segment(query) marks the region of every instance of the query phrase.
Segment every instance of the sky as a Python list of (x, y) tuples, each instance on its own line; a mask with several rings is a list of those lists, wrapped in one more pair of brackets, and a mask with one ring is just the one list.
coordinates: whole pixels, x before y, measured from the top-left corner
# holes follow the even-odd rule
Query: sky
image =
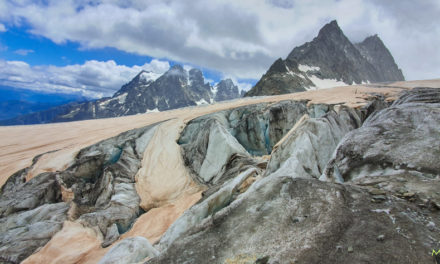
[(323, 25), (335, 19), (351, 42), (359, 42), (368, 36), (378, 34), (393, 55), (407, 80), (440, 78), (440, 26), (440, 0), (307, 0), (88, 0), (0, 0), (0, 86), (29, 89), (37, 91), (78, 94), (91, 98), (110, 96), (137, 74), (141, 69), (162, 73), (176, 63), (201, 69), (209, 82), (214, 83), (224, 78), (231, 78), (244, 90), (249, 90), (278, 57), (285, 58), (293, 48), (313, 39)]

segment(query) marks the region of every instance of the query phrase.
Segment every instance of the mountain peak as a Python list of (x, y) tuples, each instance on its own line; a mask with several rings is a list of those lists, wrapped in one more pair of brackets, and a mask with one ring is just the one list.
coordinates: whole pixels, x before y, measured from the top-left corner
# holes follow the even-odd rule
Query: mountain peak
[(189, 78), (193, 80), (196, 80), (203, 83), (204, 81), (204, 79), (202, 71), (198, 69), (194, 68), (193, 68), (189, 70), (188, 75), (189, 73)]
[(163, 76), (171, 76), (175, 75), (180, 76), (185, 76), (186, 78), (188, 77), (187, 72), (183, 67), (182, 65), (176, 64), (177, 65), (173, 65)]
[(333, 38), (336, 36), (342, 36), (345, 38), (346, 38), (343, 32), (339, 26), (336, 20), (333, 20), (322, 27), (319, 32), (317, 38), (320, 39), (326, 39)]
[(383, 42), (377, 34), (365, 38), (365, 40), (360, 43), (356, 43), (355, 46), (359, 51), (362, 56), (371, 64), (375, 66), (380, 74), (380, 79), (375, 81), (399, 81), (404, 80), (403, 74), (396, 64), (392, 55)]
[(131, 87), (142, 85), (146, 85), (152, 82), (158, 78), (160, 74), (158, 74), (148, 71), (142, 69), (133, 79), (121, 87), (121, 89), (116, 92), (113, 96), (114, 97), (118, 96), (126, 92), (131, 89)]
[(240, 93), (237, 85), (234, 84), (232, 80), (229, 77), (228, 79), (224, 79), (217, 83), (215, 87), (216, 87), (217, 91), (215, 95), (215, 100), (217, 101), (221, 101), (234, 99), (239, 97)]
[(366, 38), (360, 43), (358, 44), (367, 45), (379, 45), (384, 46), (383, 42), (382, 41), (377, 34), (373, 34), (375, 35), (369, 36)]
[(179, 64), (176, 64), (172, 66), (169, 70), (175, 70), (184, 71), (184, 70), (183, 66)]
[(202, 71), (199, 69), (195, 68), (191, 68), (189, 71), (190, 74), (199, 74), (200, 73), (201, 75)]
[(219, 82), (221, 82), (225, 83), (227, 85), (234, 85), (233, 81), (229, 78), (225, 79), (224, 79)]
[(132, 81), (141, 79), (141, 75), (142, 76), (146, 74), (150, 73), (150, 72), (145, 70), (141, 70), (132, 80)]
[(269, 69), (249, 92), (245, 96), (266, 95), (270, 95), (293, 92), (299, 92), (311, 87), (324, 88), (346, 84), (369, 82), (379, 82), (404, 80), (403, 74), (396, 64), (391, 54), (377, 35), (371, 36), (365, 39), (362, 43), (354, 44), (344, 35), (336, 20), (332, 20), (321, 28), (317, 36), (313, 40), (302, 45), (294, 48), (285, 60), (279, 59), (275, 61)]
[[(313, 40), (293, 49), (291, 53), (288, 55), (287, 59), (293, 61), (300, 63), (302, 62), (306, 64), (314, 63), (314, 60), (322, 60), (322, 57), (316, 55), (316, 53), (322, 53), (327, 60), (333, 60), (334, 50), (353, 50), (355, 49), (349, 40), (344, 34), (335, 19), (322, 27), (319, 32), (317, 36)], [(312, 59), (309, 57), (315, 57)]]

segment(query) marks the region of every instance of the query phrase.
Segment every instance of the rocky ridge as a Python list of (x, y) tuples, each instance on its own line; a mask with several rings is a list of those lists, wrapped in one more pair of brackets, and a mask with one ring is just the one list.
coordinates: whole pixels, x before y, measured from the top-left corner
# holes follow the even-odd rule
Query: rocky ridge
[(319, 31), (318, 36), (311, 41), (293, 49), (285, 60), (281, 59), (276, 60), (255, 86), (245, 96), (271, 95), (305, 91), (311, 89), (327, 88), (336, 86), (366, 83), (371, 83), (391, 81), (403, 81), (404, 77), (401, 71), (396, 64), (391, 54), (377, 35), (367, 37), (362, 43), (352, 44), (339, 27), (336, 21), (332, 21), (327, 24)]

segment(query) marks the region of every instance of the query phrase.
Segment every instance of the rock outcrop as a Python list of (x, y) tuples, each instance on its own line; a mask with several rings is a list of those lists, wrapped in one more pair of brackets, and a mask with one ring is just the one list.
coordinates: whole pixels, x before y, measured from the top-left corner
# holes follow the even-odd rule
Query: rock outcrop
[(250, 91), (246, 93), (246, 96), (251, 96), (272, 95), (305, 91), (311, 89), (327, 88), (335, 86), (390, 81), (403, 81), (404, 77), (401, 71), (397, 66), (391, 54), (377, 35), (366, 38), (363, 42), (356, 44), (351, 43), (339, 27), (336, 21), (332, 21), (327, 24), (319, 31), (318, 36), (311, 41), (293, 49), (285, 60), (281, 59), (276, 60), (266, 73)]

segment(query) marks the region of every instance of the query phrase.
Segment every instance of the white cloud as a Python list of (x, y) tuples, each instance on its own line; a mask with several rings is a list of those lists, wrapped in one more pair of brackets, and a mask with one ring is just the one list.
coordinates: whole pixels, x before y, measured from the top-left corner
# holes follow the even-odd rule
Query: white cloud
[(0, 32), (6, 32), (7, 30), (4, 24), (0, 23)]
[(194, 68), (195, 67), (193, 67), (189, 65), (185, 64), (184, 66), (183, 64), (183, 68), (187, 71), (189, 71)]
[(8, 86), (17, 87), (50, 92), (75, 93), (92, 98), (97, 98), (105, 96), (110, 96), (142, 70), (142, 69), (160, 74), (162, 74), (169, 69), (169, 64), (165, 61), (153, 60), (149, 63), (139, 66), (128, 67), (123, 65), (117, 65), (113, 60), (105, 61), (87, 61), (83, 64), (70, 65), (62, 67), (52, 66), (31, 66), (25, 62), (21, 61), (12, 61), (0, 60), (0, 84)]
[(312, 39), (317, 35), (319, 28), (332, 19), (337, 19), (344, 32), (353, 40), (360, 41), (368, 35), (377, 33), (389, 48), (408, 79), (435, 78), (440, 71), (440, 50), (436, 47), (440, 40), (440, 28), (436, 22), (440, 14), (440, 2), (436, 0), (417, 1), (409, 0), (396, 1), (368, 0), (311, 0), (307, 1), (291, 0), (166, 0), (104, 0), (96, 1), (70, 0), (60, 1), (56, 0), (40, 1), (25, 0), (17, 1), (0, 1), (0, 20), (12, 25), (29, 24), (32, 33), (49, 38), (58, 44), (67, 41), (77, 41), (85, 48), (113, 47), (129, 52), (161, 58), (166, 58), (215, 70), (241, 78), (260, 78), (277, 57), (285, 57), (294, 47)]
[(237, 82), (236, 84), (238, 87), (240, 92), (243, 91), (249, 91), (253, 86), (253, 84), (252, 83), (244, 82)]
[(245, 80), (240, 80), (235, 77), (236, 76), (230, 75), (225, 75), (221, 78), (224, 79), (231, 79), (233, 83), (237, 86), (240, 92), (243, 91), (248, 91), (252, 88), (255, 83), (250, 82)]
[(24, 56), (29, 55), (27, 54), (32, 53), (35, 51), (31, 49), (17, 49), (19, 50), (15, 50), (14, 53)]

